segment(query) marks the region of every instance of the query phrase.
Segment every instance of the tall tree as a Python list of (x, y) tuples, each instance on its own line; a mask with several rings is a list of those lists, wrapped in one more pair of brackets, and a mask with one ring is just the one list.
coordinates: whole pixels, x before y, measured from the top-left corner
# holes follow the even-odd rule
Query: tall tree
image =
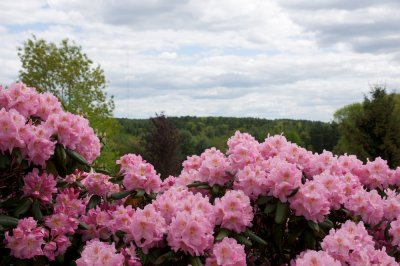
[(154, 165), (155, 169), (161, 174), (161, 178), (164, 179), (171, 175), (175, 175), (178, 173), (180, 166), (180, 161), (178, 155), (179, 141), (179, 133), (171, 121), (162, 112), (159, 116), (157, 113), (155, 117), (150, 118), (151, 126), (147, 134), (144, 138), (145, 154), (145, 158)]
[(18, 47), (18, 55), (22, 63), (22, 67), (19, 73), (20, 80), (29, 86), (35, 87), (39, 92), (51, 92), (59, 98), (65, 110), (85, 116), (101, 139), (103, 144), (102, 156), (97, 160), (97, 164), (103, 166), (109, 166), (114, 162), (116, 154), (113, 147), (113, 140), (119, 128), (119, 123), (112, 116), (114, 105), (113, 97), (108, 98), (105, 91), (107, 84), (103, 69), (98, 65), (94, 65), (92, 60), (89, 59), (80, 46), (66, 39), (62, 40), (59, 45), (34, 37), (24, 42), (23, 47)]
[(370, 93), (370, 98), (365, 96), (362, 104), (349, 106), (336, 112), (336, 117), (340, 119), (339, 127), (342, 133), (342, 145), (345, 141), (350, 149), (349, 152), (353, 152), (359, 156), (362, 160), (373, 159), (378, 156), (388, 161), (389, 166), (395, 167), (400, 165), (400, 115), (396, 101), (397, 96), (394, 93), (388, 94), (383, 86), (375, 86)]

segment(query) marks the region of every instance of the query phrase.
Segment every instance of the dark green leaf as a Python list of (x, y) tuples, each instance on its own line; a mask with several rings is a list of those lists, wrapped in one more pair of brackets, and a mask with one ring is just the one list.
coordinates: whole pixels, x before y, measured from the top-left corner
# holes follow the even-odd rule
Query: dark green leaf
[(252, 242), (246, 237), (240, 234), (237, 234), (232, 237), (237, 240), (240, 243), (245, 245), (249, 247), (252, 246)]
[(199, 257), (190, 257), (190, 262), (192, 266), (201, 266), (203, 265)]
[(272, 203), (267, 203), (264, 209), (264, 213), (268, 215), (273, 213), (276, 209), (277, 205), (274, 201), (273, 203), (271, 202)]
[(65, 173), (66, 169), (66, 153), (64, 147), (60, 144), (56, 144), (55, 151), (55, 157), (58, 168), (59, 166)]
[(209, 184), (206, 182), (200, 182), (196, 181), (191, 184), (187, 185), (188, 188), (196, 187), (197, 188), (210, 188)]
[(120, 192), (114, 193), (109, 196), (109, 198), (116, 200), (122, 199), (128, 196), (133, 192), (131, 191), (124, 191)]
[(230, 231), (226, 229), (222, 228), (219, 232), (215, 238), (216, 241), (220, 241), (224, 238), (230, 234)]
[(89, 167), (90, 167), (90, 165), (83, 156), (78, 153), (75, 151), (71, 150), (67, 148), (65, 150), (67, 155), (72, 159), (80, 163)]
[(29, 209), (32, 203), (32, 200), (30, 198), (26, 198), (21, 202), (15, 210), (13, 215), (17, 217), (27, 212)]
[(325, 219), (323, 222), (319, 223), (319, 226), (326, 231), (329, 231), (332, 227), (333, 229), (334, 225), (332, 221), (328, 219)]
[(220, 191), (221, 187), (220, 186), (216, 184), (217, 185), (212, 186), (212, 192), (214, 195), (218, 195), (218, 194)]
[(309, 249), (313, 249), (314, 251), (316, 244), (316, 239), (313, 232), (309, 230), (305, 230), (303, 233), (305, 247)]
[(159, 265), (165, 262), (166, 261), (170, 260), (174, 256), (174, 252), (172, 251), (168, 251), (168, 252), (158, 257), (155, 261), (155, 265)]
[(313, 231), (318, 232), (320, 229), (318, 224), (314, 222), (309, 220), (308, 222), (307, 220), (308, 227), (313, 230)]
[(256, 204), (259, 205), (263, 205), (269, 202), (274, 198), (270, 196), (259, 196), (257, 200), (256, 199)]
[(299, 191), (300, 187), (295, 188), (290, 194), (289, 194), (287, 198), (291, 198), (292, 197)]
[(144, 196), (145, 192), (143, 189), (136, 189), (136, 193), (134, 197), (136, 198), (140, 198)]
[(86, 210), (87, 211), (91, 209), (96, 207), (101, 201), (101, 197), (97, 195), (92, 195), (87, 205)]
[(85, 223), (81, 221), (80, 220), (78, 227), (80, 228), (78, 229), (88, 230), (89, 228), (89, 226)]
[(287, 204), (280, 201), (278, 201), (275, 215), (275, 222), (278, 224), (280, 224), (286, 221), (287, 218), (289, 213), (289, 208)]
[(126, 233), (125, 232), (121, 230), (117, 230), (115, 234), (117, 236), (121, 239), (123, 239)]
[(267, 242), (263, 239), (258, 236), (253, 232), (248, 229), (243, 233), (243, 234), (248, 237), (252, 240), (262, 245), (267, 245)]
[(39, 200), (35, 199), (32, 205), (32, 208), (31, 208), (33, 216), (37, 221), (41, 221), (43, 217), (43, 215), (41, 211), (40, 206)]
[(4, 227), (16, 227), (18, 223), (18, 219), (14, 217), (4, 215), (0, 215), (0, 225)]

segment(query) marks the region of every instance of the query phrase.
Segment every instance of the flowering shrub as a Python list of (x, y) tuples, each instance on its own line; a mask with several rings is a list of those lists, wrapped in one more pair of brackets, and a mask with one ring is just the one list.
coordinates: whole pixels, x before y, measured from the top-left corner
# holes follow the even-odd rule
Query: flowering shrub
[(90, 165), (100, 153), (100, 143), (85, 118), (62, 111), (60, 102), (50, 94), (41, 94), (21, 83), (15, 83), (6, 88), (0, 87), (0, 242), (1, 265), (54, 265), (75, 263), (79, 265), (169, 265), (173, 264), (210, 265), (398, 265), (400, 261), (400, 168), (390, 169), (384, 160), (377, 158), (364, 164), (353, 155), (334, 156), (329, 150), (318, 155), (287, 141), (283, 135), (268, 137), (261, 144), (249, 134), (237, 132), (229, 140), (226, 154), (214, 148), (205, 150), (200, 156), (191, 156), (184, 162), (182, 172), (176, 177), (171, 176), (162, 181), (155, 168), (139, 155), (125, 154), (116, 163), (120, 165), (120, 173), (116, 177), (104, 172), (96, 172)]

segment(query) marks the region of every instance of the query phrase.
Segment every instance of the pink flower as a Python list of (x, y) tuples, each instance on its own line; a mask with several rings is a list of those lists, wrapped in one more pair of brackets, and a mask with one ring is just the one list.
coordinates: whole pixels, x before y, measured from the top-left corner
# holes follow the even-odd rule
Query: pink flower
[(158, 245), (163, 238), (163, 235), (166, 231), (166, 226), (165, 221), (161, 214), (155, 210), (154, 206), (150, 204), (144, 207), (144, 209), (137, 209), (132, 218), (130, 226), (130, 232), (137, 246), (142, 248), (146, 254), (150, 248)]
[(230, 180), (230, 176), (225, 173), (230, 170), (230, 165), (228, 160), (223, 153), (215, 148), (205, 150), (201, 155), (202, 161), (200, 166), (198, 170), (200, 178), (201, 179), (207, 182), (212, 186), (216, 184), (220, 185), (224, 185)]
[(176, 252), (180, 250), (193, 256), (203, 255), (206, 250), (210, 248), (214, 240), (213, 234), (214, 230), (214, 226), (209, 222), (207, 217), (199, 213), (191, 213), (184, 211), (180, 211), (173, 217), (171, 222), (168, 228), (168, 233), (167, 240), (170, 247)]
[(133, 220), (133, 216), (135, 212), (132, 208), (133, 207), (129, 205), (125, 207), (122, 205), (118, 206), (117, 206), (116, 210), (111, 213), (112, 218), (109, 222), (108, 226), (111, 230), (114, 233), (119, 230), (129, 233), (130, 231), (131, 224)]
[(221, 198), (215, 199), (215, 207), (217, 210), (217, 224), (221, 224), (221, 227), (240, 233), (245, 231), (247, 227), (251, 226), (254, 215), (253, 210), (251, 206), (249, 197), (245, 195), (242, 191), (238, 190), (238, 191), (233, 190), (228, 192)]
[(319, 183), (325, 187), (327, 192), (327, 196), (331, 204), (331, 209), (336, 209), (334, 210), (340, 209), (343, 203), (345, 202), (346, 198), (344, 193), (343, 192), (345, 185), (346, 184), (342, 181), (341, 177), (329, 174), (329, 172), (323, 172), (322, 174), (314, 176), (313, 179), (314, 181)]
[(212, 257), (206, 259), (206, 266), (210, 265), (239, 266), (243, 265), (243, 266), (247, 265), (246, 262), (246, 254), (243, 245), (238, 244), (236, 240), (228, 237), (225, 237), (221, 242), (214, 244), (212, 253)]
[(270, 190), (270, 194), (279, 199), (283, 202), (287, 202), (287, 196), (291, 194), (296, 188), (301, 186), (302, 172), (297, 168), (295, 164), (292, 164), (282, 160), (278, 161), (275, 161), (276, 163), (267, 175), (267, 186)]
[(20, 129), (25, 127), (25, 118), (16, 111), (14, 110), (7, 111), (6, 109), (2, 108), (0, 111), (0, 151), (7, 151), (11, 152), (15, 148), (21, 148), (25, 147), (25, 143), (20, 137), (19, 133)]
[(82, 199), (79, 199), (79, 191), (73, 188), (65, 188), (67, 189), (60, 190), (56, 198), (56, 202), (54, 205), (54, 213), (64, 213), (71, 217), (77, 217), (84, 213), (86, 208), (86, 204), (84, 203)]
[(288, 144), (288, 142), (284, 136), (280, 135), (276, 135), (271, 137), (269, 135), (264, 141), (264, 142), (259, 145), (259, 150), (264, 159), (268, 159), (272, 157), (276, 156), (285, 149), (285, 148)]
[(291, 263), (291, 266), (341, 266), (342, 264), (338, 261), (331, 257), (327, 252), (323, 251), (320, 251), (308, 250), (298, 255), (300, 256), (297, 256), (296, 260)]
[(39, 199), (45, 203), (49, 203), (52, 199), (52, 194), (57, 192), (56, 186), (56, 182), (52, 174), (48, 174), (44, 172), (39, 176), (39, 169), (35, 168), (24, 177), (24, 182), (23, 191), (25, 196), (31, 196)]
[(109, 211), (104, 211), (97, 207), (94, 209), (90, 209), (86, 215), (81, 215), (81, 220), (88, 226), (88, 230), (79, 230), (82, 234), (82, 240), (85, 241), (91, 239), (97, 238), (106, 239), (110, 237), (112, 233), (108, 226), (112, 218), (112, 217)]
[(77, 219), (69, 216), (63, 213), (57, 213), (46, 217), (45, 222), (46, 226), (50, 228), (51, 230), (51, 235), (54, 236), (62, 235), (67, 234), (71, 235), (75, 233), (75, 231), (77, 228), (79, 223)]
[(125, 258), (122, 254), (117, 253), (114, 243), (109, 244), (102, 242), (97, 239), (92, 240), (87, 242), (81, 254), (81, 258), (76, 261), (77, 266), (91, 266), (95, 265), (104, 266), (115, 266), (124, 265)]
[(374, 247), (374, 242), (371, 237), (366, 230), (363, 223), (361, 222), (357, 224), (349, 220), (343, 224), (341, 228), (337, 230), (331, 229), (328, 235), (322, 240), (321, 246), (324, 251), (328, 252), (330, 256), (342, 262), (350, 262), (350, 253), (361, 250), (369, 246)]
[(87, 188), (89, 193), (103, 197), (115, 192), (119, 192), (119, 186), (116, 184), (114, 184), (109, 181), (110, 177), (104, 174), (92, 172), (87, 174), (85, 178), (82, 180), (82, 184)]
[(382, 219), (384, 214), (383, 205), (384, 207), (384, 202), (376, 190), (367, 191), (361, 188), (352, 194), (345, 203), (345, 207), (352, 212), (357, 215), (361, 215), (363, 221), (369, 224), (374, 225), (378, 224)]
[(330, 211), (330, 203), (328, 199), (328, 192), (326, 188), (321, 184), (312, 180), (307, 180), (305, 184), (301, 186), (299, 190), (293, 197), (289, 199), (290, 204), (290, 208), (294, 210), (297, 216), (304, 216), (307, 220), (311, 220), (315, 222), (323, 222), (324, 218)]
[(398, 218), (390, 223), (390, 226), (389, 233), (392, 238), (392, 240), (391, 242), (393, 246), (397, 246), (400, 251), (400, 215)]
[(199, 156), (195, 155), (192, 156), (188, 156), (186, 160), (182, 163), (184, 170), (197, 170), (199, 169), (201, 164), (202, 164), (203, 159)]
[(17, 258), (24, 259), (29, 259), (38, 256), (43, 255), (42, 245), (45, 243), (44, 238), (47, 233), (43, 227), (37, 227), (36, 221), (31, 217), (28, 218), (20, 219), (17, 226), (13, 231), (13, 235), (11, 237), (7, 231), (5, 234), (5, 240), (7, 248), (11, 249), (11, 255)]
[(267, 182), (266, 173), (261, 166), (257, 165), (256, 166), (252, 165), (247, 165), (241, 170), (237, 171), (236, 178), (234, 184), (234, 189), (241, 190), (248, 196), (252, 199), (257, 199), (259, 195), (267, 195), (268, 190), (267, 189)]
[(156, 172), (153, 166), (141, 158), (141, 156), (131, 155), (126, 155), (116, 162), (121, 165), (121, 170), (120, 172), (124, 175), (123, 184), (127, 190), (131, 190), (140, 188), (145, 190), (148, 194), (159, 191), (161, 186), (161, 181), (160, 177)]
[(238, 131), (236, 131), (234, 136), (231, 137), (228, 141), (228, 149), (227, 153), (229, 156), (229, 160), (231, 164), (232, 170), (236, 170), (241, 169), (245, 166), (249, 164), (260, 162), (262, 160), (262, 156), (258, 150), (259, 143), (252, 136), (247, 133), (241, 133)]

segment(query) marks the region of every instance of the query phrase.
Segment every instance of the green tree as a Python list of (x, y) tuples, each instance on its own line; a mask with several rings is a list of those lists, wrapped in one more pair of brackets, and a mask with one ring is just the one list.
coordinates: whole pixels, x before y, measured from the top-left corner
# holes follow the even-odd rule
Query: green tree
[(180, 138), (178, 131), (170, 120), (162, 113), (160, 115), (156, 114), (156, 117), (150, 118), (151, 123), (151, 127), (148, 132), (144, 137), (144, 144), (145, 150), (144, 155), (145, 159), (153, 165), (157, 172), (161, 174), (161, 178), (164, 179), (170, 175), (174, 175), (178, 174), (180, 167), (180, 162), (178, 153)]
[(116, 154), (114, 144), (114, 139), (118, 133), (120, 127), (118, 122), (112, 116), (114, 105), (113, 97), (108, 98), (105, 91), (107, 84), (103, 69), (98, 65), (94, 65), (92, 60), (89, 59), (80, 46), (66, 39), (62, 40), (59, 45), (34, 37), (24, 42), (23, 47), (18, 47), (18, 55), (22, 63), (22, 67), (19, 72), (19, 76), (20, 80), (29, 86), (35, 87), (39, 92), (51, 92), (59, 98), (65, 110), (82, 115), (90, 121), (90, 125), (95, 129), (103, 144), (101, 157), (96, 162), (96, 166), (110, 167), (115, 160)]
[(394, 93), (388, 94), (383, 86), (375, 86), (370, 93), (370, 99), (366, 95), (362, 104), (353, 104), (338, 110), (335, 114), (335, 119), (339, 124), (339, 130), (341, 134), (338, 145), (335, 150), (341, 153), (346, 152), (355, 154), (364, 161), (368, 158), (372, 160), (378, 156), (388, 161), (389, 167), (395, 167), (400, 165), (400, 115), (396, 101), (397, 97)]

